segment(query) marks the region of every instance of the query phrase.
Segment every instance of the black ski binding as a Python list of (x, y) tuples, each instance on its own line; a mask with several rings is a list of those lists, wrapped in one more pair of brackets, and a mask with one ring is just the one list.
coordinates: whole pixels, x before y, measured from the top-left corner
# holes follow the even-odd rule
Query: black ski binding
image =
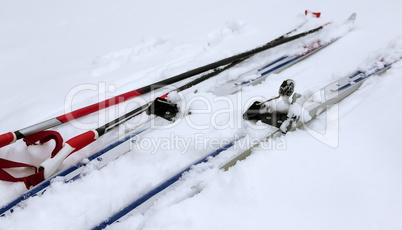
[(177, 104), (171, 102), (163, 98), (159, 97), (153, 101), (153, 103), (147, 108), (146, 112), (148, 115), (153, 114), (157, 116), (161, 117), (169, 121), (173, 121), (174, 117), (176, 117), (176, 116), (179, 111), (177, 105)]
[(265, 103), (282, 97), (284, 98), (288, 98), (294, 93), (295, 83), (293, 80), (289, 79), (282, 82), (278, 92), (279, 96), (270, 99), (262, 102), (256, 101), (251, 105), (243, 115), (243, 119), (248, 120), (254, 120), (256, 121), (261, 120), (262, 122), (275, 127), (280, 128), (283, 123), (288, 119), (288, 112), (280, 111), (276, 111), (265, 105)]
[(243, 119), (248, 120), (260, 120), (261, 118), (260, 109), (261, 111), (262, 105), (260, 101), (255, 101), (248, 109), (243, 115)]
[(287, 112), (278, 112), (280, 111), (269, 112), (269, 108), (268, 108), (263, 104), (264, 102), (257, 101), (253, 103), (243, 115), (243, 119), (248, 120), (252, 120), (256, 121), (260, 120), (264, 123), (279, 128), (281, 127), (282, 123), (288, 119), (287, 114)]
[(283, 82), (280, 87), (278, 92), (280, 96), (285, 96), (289, 97), (293, 94), (295, 86), (295, 82), (293, 80), (289, 79), (288, 79), (284, 81)]

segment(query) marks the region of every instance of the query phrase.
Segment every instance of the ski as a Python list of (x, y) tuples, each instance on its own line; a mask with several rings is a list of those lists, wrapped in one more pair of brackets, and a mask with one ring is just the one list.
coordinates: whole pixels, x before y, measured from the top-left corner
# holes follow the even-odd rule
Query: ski
[[(293, 131), (312, 121), (318, 116), (323, 113), (332, 106), (340, 102), (357, 91), (366, 80), (373, 76), (381, 75), (393, 66), (392, 65), (402, 59), (402, 53), (399, 53), (397, 57), (381, 57), (368, 69), (364, 71), (358, 70), (320, 89), (318, 93), (323, 96), (319, 102), (314, 100), (307, 102), (310, 106), (306, 107), (304, 112), (308, 114), (303, 120), (299, 120), (287, 131)], [(245, 136), (240, 136), (212, 153), (208, 154), (184, 168), (174, 175), (159, 184), (126, 206), (118, 212), (108, 218), (103, 222), (92, 229), (96, 230), (103, 229), (114, 223), (122, 221), (129, 216), (138, 213), (143, 213), (152, 205), (155, 200), (167, 193), (170, 188), (174, 188), (175, 184), (182, 178), (184, 173), (188, 172), (196, 166), (208, 161), (212, 158), (229, 149)], [(220, 162), (218, 168), (225, 171), (251, 154), (254, 149), (264, 142), (271, 138), (287, 134), (277, 127), (272, 127), (272, 131), (269, 132), (266, 137), (261, 139), (261, 141), (237, 154), (225, 162)]]
[[(263, 81), (268, 75), (279, 73), (290, 66), (295, 64), (307, 58), (317, 52), (333, 43), (343, 36), (345, 34), (341, 34), (327, 42), (323, 42), (319, 40), (308, 45), (304, 47), (305, 51), (301, 54), (285, 55), (278, 58), (257, 68), (240, 75), (238, 79), (227, 82), (222, 85), (217, 86), (214, 92), (218, 96), (231, 94), (241, 90), (242, 87), (257, 84)], [(343, 24), (344, 27), (353, 26), (356, 16), (354, 12)]]
[[(364, 71), (358, 70), (320, 89), (316, 94), (321, 96), (321, 101), (318, 102), (312, 99), (305, 102), (303, 102), (309, 105), (301, 115), (300, 119), (298, 119), (288, 131), (293, 131), (302, 127), (327, 110), (332, 106), (338, 103), (359, 89), (364, 82), (371, 77), (383, 74), (385, 72), (392, 67), (393, 64), (401, 60), (402, 56), (399, 52), (395, 54), (392, 54), (387, 57), (381, 57), (367, 69)], [(279, 127), (276, 131), (270, 134), (257, 143), (233, 158), (220, 167), (221, 169), (226, 170), (240, 161), (252, 154), (252, 150), (259, 146), (262, 143), (270, 139), (278, 133), (286, 134)]]
[[(324, 43), (318, 41), (313, 43), (306, 47), (306, 51), (304, 53), (295, 55), (287, 56), (283, 56), (271, 62), (264, 65), (263, 67), (255, 69), (241, 75), (240, 80), (234, 80), (226, 83), (222, 85), (217, 86), (214, 92), (216, 95), (221, 96), (231, 94), (241, 90), (241, 88), (246, 86), (253, 85), (257, 84), (263, 81), (268, 75), (279, 73), (285, 69), (307, 58), (322, 49), (326, 47), (335, 42), (338, 38), (334, 39), (334, 40)], [(249, 79), (241, 80), (243, 78), (247, 78)]]
[[(292, 35), (293, 33), (297, 31), (297, 28), (292, 30), (285, 34), (261, 46), (245, 52), (208, 64), (186, 72), (134, 90), (122, 94), (98, 103), (93, 104), (53, 118), (47, 120), (19, 130), (5, 133), (0, 135), (0, 148), (8, 145), (18, 140), (41, 131), (52, 128), (75, 119), (91, 114), (95, 112), (123, 102), (138, 96), (143, 95), (152, 91), (188, 78), (205, 72), (231, 63), (243, 59), (248, 58), (258, 53), (274, 47), (278, 46), (321, 30), (325, 25), (301, 33)], [(314, 17), (319, 17), (321, 14), (313, 13)]]
[[(234, 139), (223, 147), (204, 156), (198, 160), (179, 170), (179, 172), (171, 177), (162, 182), (126, 206), (121, 210), (108, 218), (97, 226), (93, 228), (94, 230), (103, 229), (109, 225), (119, 221), (134, 213), (141, 212), (137, 210), (146, 210), (147, 205), (151, 205), (152, 201), (165, 192), (183, 176), (183, 174), (191, 170), (195, 166), (208, 161), (208, 159), (212, 158), (235, 145), (240, 140), (246, 136), (241, 136)], [(260, 82), (265, 77), (272, 73), (282, 70), (306, 58), (330, 44), (339, 39), (339, 36), (329, 42), (322, 44), (315, 42), (316, 46), (312, 45), (310, 47), (303, 55), (285, 56), (282, 58), (277, 59), (257, 69), (258, 75), (253, 79), (245, 81), (242, 81), (242, 86), (254, 84)], [(346, 22), (346, 24), (354, 22), (356, 15), (352, 14)], [(278, 128), (269, 135), (272, 136), (281, 131)], [(238, 90), (225, 91), (230, 94)], [(236, 88), (237, 87), (232, 87), (232, 89)]]

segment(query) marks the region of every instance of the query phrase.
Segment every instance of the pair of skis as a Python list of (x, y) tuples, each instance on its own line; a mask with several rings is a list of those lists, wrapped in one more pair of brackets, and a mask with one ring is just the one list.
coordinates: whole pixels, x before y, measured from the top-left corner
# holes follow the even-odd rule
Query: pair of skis
[[(69, 140), (61, 151), (56, 156), (61, 156), (53, 159), (42, 165), (42, 172), (45, 173), (45, 169), (49, 168), (55, 171), (63, 159), (73, 152), (88, 145), (101, 136), (131, 118), (147, 110), (152, 103), (152, 101), (115, 120), (95, 130), (89, 131)], [(334, 42), (336, 39), (330, 42), (313, 46), (303, 54), (291, 56), (285, 56), (272, 62), (267, 64), (263, 67), (256, 70), (257, 74), (255, 79), (241, 82), (236, 82), (229, 87), (232, 92), (240, 85), (245, 86), (259, 82), (271, 73), (276, 73), (293, 64), (302, 60), (312, 54)], [(12, 202), (8, 205), (0, 210), (0, 215), (12, 212), (13, 208), (22, 201), (32, 196), (42, 193), (50, 184), (50, 180), (56, 176), (64, 176), (66, 181), (74, 180), (80, 177), (83, 168), (85, 164), (78, 164), (54, 176), (48, 175), (48, 179), (43, 182)], [(122, 140), (116, 142), (104, 149), (89, 157), (89, 162), (96, 161), (100, 161), (102, 166), (111, 160), (119, 156), (119, 154), (116, 155), (116, 149), (127, 147), (129, 140), (145, 130), (138, 130), (128, 135)], [(247, 55), (222, 67), (221, 67), (210, 73), (202, 76), (191, 82), (179, 87), (178, 91), (183, 90), (191, 86), (199, 83), (251, 57), (250, 52)], [(297, 35), (287, 37), (288, 34), (280, 37), (267, 44), (264, 49), (255, 49), (260, 52), (270, 46), (275, 46), (306, 35), (319, 31), (322, 27), (317, 28)], [(231, 147), (236, 141), (234, 141), (225, 147), (207, 156), (215, 156), (226, 149)], [(135, 208), (134, 205), (127, 208), (129, 210)], [(185, 168), (182, 172), (188, 171), (191, 168)], [(203, 163), (207, 158), (198, 161)], [(182, 176), (178, 174), (177, 180)], [(280, 42), (279, 38), (284, 39)], [(148, 200), (144, 198), (141, 200)], [(105, 224), (108, 225), (110, 221)], [(105, 226), (101, 224), (100, 226)]]
[[(310, 105), (305, 111), (307, 119), (301, 119), (297, 120), (291, 131), (295, 130), (314, 120), (318, 116), (323, 113), (332, 106), (338, 103), (359, 89), (364, 82), (372, 76), (380, 75), (392, 67), (392, 65), (402, 59), (402, 52), (400, 56), (391, 61), (386, 61), (380, 57), (372, 66), (371, 70), (361, 71), (359, 70), (336, 81), (320, 89), (318, 94), (322, 96), (321, 101), (307, 101)], [(114, 223), (123, 221), (131, 215), (138, 213), (142, 213), (153, 204), (155, 200), (166, 194), (170, 189), (174, 189), (176, 183), (182, 178), (184, 174), (188, 172), (196, 166), (208, 161), (212, 158), (229, 149), (241, 140), (245, 136), (241, 136), (215, 151), (203, 157), (189, 165), (156, 186), (143, 195), (134, 200), (119, 211), (94, 228), (94, 230), (103, 229)], [(261, 139), (261, 141), (237, 154), (230, 159), (224, 162), (220, 162), (218, 167), (222, 170), (227, 170), (238, 162), (246, 158), (254, 152), (252, 151), (269, 139), (285, 134), (278, 128), (274, 128), (274, 130), (268, 133), (266, 137)]]

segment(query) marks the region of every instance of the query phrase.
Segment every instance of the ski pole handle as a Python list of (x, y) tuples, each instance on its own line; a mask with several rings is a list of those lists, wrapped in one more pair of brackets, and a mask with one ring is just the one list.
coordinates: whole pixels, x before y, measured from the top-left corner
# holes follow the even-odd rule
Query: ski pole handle
[(10, 144), (16, 141), (17, 139), (15, 134), (11, 132), (10, 132), (0, 135), (0, 148)]
[(84, 133), (72, 138), (65, 143), (63, 148), (53, 157), (46, 160), (40, 165), (39, 170), (40, 171), (44, 171), (44, 179), (48, 179), (49, 178), (54, 174), (65, 159), (71, 154), (85, 147), (95, 141), (99, 136), (97, 132), (95, 131), (88, 131)]

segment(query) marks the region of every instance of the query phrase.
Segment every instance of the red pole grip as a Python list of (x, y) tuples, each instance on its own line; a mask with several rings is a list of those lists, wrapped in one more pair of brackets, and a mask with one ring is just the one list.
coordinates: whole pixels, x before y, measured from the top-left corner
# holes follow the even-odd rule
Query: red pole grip
[(14, 142), (15, 140), (16, 142), (16, 137), (14, 133), (10, 132), (0, 135), (0, 148), (10, 144)]
[(66, 144), (70, 145), (74, 150), (73, 152), (77, 151), (85, 147), (95, 141), (99, 137), (96, 131), (88, 131), (84, 133), (74, 137), (67, 141), (66, 140)]

